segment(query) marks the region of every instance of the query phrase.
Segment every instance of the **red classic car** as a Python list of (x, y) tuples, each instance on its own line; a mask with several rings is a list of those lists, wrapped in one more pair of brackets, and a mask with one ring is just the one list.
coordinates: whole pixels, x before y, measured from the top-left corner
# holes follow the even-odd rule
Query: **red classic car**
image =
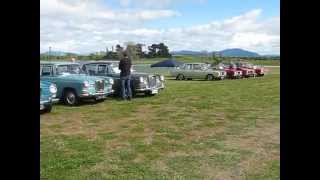
[(252, 68), (250, 68), (246, 66), (242, 63), (235, 63), (235, 65), (237, 68), (237, 69), (242, 71), (243, 77), (255, 77), (256, 75), (255, 70)]
[(255, 65), (248, 63), (238, 63), (239, 65), (245, 68), (252, 69), (253, 69), (256, 76), (264, 76), (265, 71), (264, 67)]
[(225, 70), (227, 75), (227, 78), (234, 79), (242, 78), (242, 74), (243, 75), (241, 70), (238, 70), (236, 66), (234, 64), (230, 63), (222, 63), (224, 64), (220, 64), (219, 67), (220, 68)]

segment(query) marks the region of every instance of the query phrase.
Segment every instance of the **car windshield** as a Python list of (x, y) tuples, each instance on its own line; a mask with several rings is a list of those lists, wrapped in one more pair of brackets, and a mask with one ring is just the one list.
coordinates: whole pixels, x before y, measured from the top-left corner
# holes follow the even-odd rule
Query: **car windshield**
[(71, 64), (69, 65), (59, 65), (57, 68), (57, 74), (60, 75), (67, 73), (70, 74), (78, 74), (82, 73), (80, 66), (76, 64)]

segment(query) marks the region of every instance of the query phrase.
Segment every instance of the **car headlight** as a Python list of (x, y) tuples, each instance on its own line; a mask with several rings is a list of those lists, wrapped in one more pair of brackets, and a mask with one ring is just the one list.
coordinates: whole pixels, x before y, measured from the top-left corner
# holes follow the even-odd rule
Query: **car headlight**
[(88, 81), (84, 81), (83, 83), (85, 88), (86, 86), (86, 88), (90, 86), (90, 83)]
[(55, 84), (51, 84), (49, 88), (50, 93), (55, 94), (57, 92), (57, 88)]
[(145, 81), (146, 80), (142, 77), (139, 77), (139, 80), (141, 83)]
[(164, 81), (164, 76), (162, 74), (160, 77), (161, 82), (162, 81)]
[(114, 80), (111, 78), (110, 77), (109, 82), (110, 84), (114, 84)]

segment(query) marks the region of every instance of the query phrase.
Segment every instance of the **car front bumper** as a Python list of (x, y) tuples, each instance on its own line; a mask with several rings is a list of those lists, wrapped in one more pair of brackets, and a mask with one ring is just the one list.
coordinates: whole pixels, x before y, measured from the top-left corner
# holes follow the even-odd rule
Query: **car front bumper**
[(246, 74), (245, 77), (255, 77), (255, 74)]
[(40, 111), (41, 111), (47, 108), (47, 106), (53, 105), (52, 104), (52, 100), (47, 100), (45, 101), (40, 101)]
[(139, 88), (135, 89), (135, 92), (139, 93), (143, 93), (147, 92), (151, 94), (158, 94), (159, 93), (159, 89), (161, 88), (155, 88), (157, 87), (153, 88)]

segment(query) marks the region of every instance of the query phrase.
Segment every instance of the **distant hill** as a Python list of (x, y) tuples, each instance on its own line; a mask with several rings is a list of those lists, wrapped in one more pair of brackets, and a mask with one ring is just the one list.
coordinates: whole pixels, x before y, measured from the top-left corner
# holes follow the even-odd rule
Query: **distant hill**
[[(222, 53), (220, 54), (224, 57), (261, 57), (258, 53), (252, 52), (245, 50), (237, 48), (232, 48), (234, 49), (227, 49), (220, 51), (215, 51), (207, 52), (210, 54), (214, 52)], [(207, 55), (206, 52), (202, 51), (193, 51), (183, 50), (181, 51), (175, 51), (171, 52), (172, 54), (177, 55)]]
[(172, 51), (171, 53), (175, 55), (206, 55), (206, 53), (202, 51), (195, 51), (184, 50), (180, 51)]
[[(75, 53), (68, 52), (58, 51), (51, 51), (50, 54), (52, 56), (61, 56), (74, 55), (78, 55)], [(49, 54), (48, 50), (47, 52), (42, 53), (39, 55), (49, 55)]]
[(257, 53), (248, 51), (242, 49), (238, 49), (236, 48), (234, 49), (228, 49), (220, 51), (221, 55), (225, 57), (258, 57), (261, 56)]

